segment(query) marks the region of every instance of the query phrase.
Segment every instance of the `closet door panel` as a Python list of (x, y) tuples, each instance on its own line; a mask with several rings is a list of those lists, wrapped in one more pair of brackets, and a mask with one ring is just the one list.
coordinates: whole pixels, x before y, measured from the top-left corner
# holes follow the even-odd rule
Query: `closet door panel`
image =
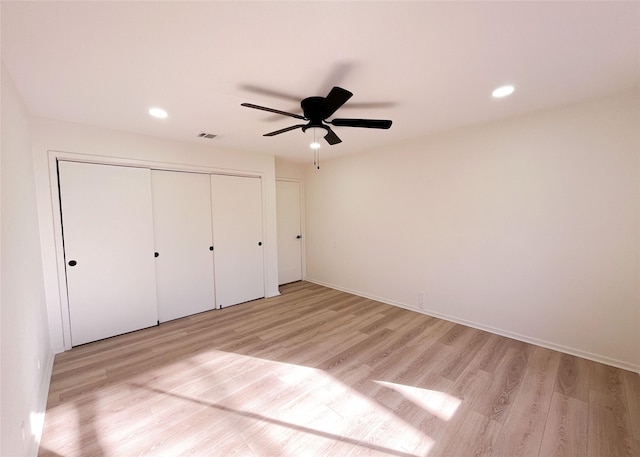
[(146, 169), (60, 161), (59, 166), (59, 178), (72, 346), (77, 345), (151, 326), (157, 324), (157, 316), (151, 196), (150, 170)]
[(261, 178), (216, 175), (211, 175), (212, 214), (215, 254), (216, 301), (220, 308), (264, 297), (264, 275), (262, 233), (262, 211)]
[(202, 174), (153, 170), (152, 177), (154, 229), (155, 237), (155, 250), (159, 254), (156, 260), (157, 291), (159, 320), (162, 322), (213, 309), (215, 308), (213, 254), (210, 249), (212, 242), (210, 185), (210, 175)]

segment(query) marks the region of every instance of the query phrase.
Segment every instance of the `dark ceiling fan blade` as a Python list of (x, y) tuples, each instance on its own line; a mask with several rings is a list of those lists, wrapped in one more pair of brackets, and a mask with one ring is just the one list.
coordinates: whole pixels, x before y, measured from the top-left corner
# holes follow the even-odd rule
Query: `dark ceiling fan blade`
[(365, 119), (347, 119), (344, 118), (340, 119), (333, 119), (330, 123), (335, 126), (352, 127), (370, 128), (381, 129), (389, 129), (392, 124), (392, 120)]
[(299, 119), (306, 120), (303, 116), (296, 114), (278, 110), (261, 106), (248, 103), (242, 103), (241, 106), (247, 107), (274, 113), (288, 116), (293, 117)]
[(334, 145), (342, 142), (340, 138), (336, 135), (334, 131), (327, 127), (328, 132), (324, 137), (324, 138), (327, 142), (330, 145)]
[(275, 131), (262, 135), (265, 136), (273, 136), (290, 131), (304, 126), (307, 124), (299, 124)]
[(342, 84), (345, 80), (349, 73), (351, 73), (356, 66), (355, 62), (351, 61), (344, 61), (340, 62), (337, 62), (331, 66), (323, 79), (323, 83), (318, 86), (318, 93), (328, 93), (332, 87)]
[(354, 95), (350, 92), (337, 86), (333, 87), (327, 96), (324, 100), (320, 108), (320, 112), (322, 113), (322, 118), (323, 120), (329, 117), (337, 111), (343, 104)]
[(391, 108), (396, 106), (396, 102), (382, 101), (380, 102), (351, 102), (347, 105), (341, 109), (372, 109)]
[(239, 85), (240, 89), (267, 96), (278, 98), (295, 102), (300, 103), (298, 102), (303, 98), (298, 96), (274, 90), (253, 85), (249, 84), (243, 84)]

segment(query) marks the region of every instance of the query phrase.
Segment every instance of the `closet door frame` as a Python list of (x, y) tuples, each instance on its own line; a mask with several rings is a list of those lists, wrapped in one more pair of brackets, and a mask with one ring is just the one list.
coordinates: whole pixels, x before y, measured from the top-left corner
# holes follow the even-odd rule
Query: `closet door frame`
[[(275, 292), (270, 285), (272, 279), (269, 267), (269, 259), (274, 259), (276, 264), (275, 275), (275, 280), (277, 284), (277, 253), (277, 246), (276, 233), (266, 233), (269, 222), (266, 216), (267, 200), (267, 186), (265, 173), (253, 171), (225, 169), (215, 167), (173, 163), (158, 162), (146, 160), (104, 156), (60, 151), (48, 150), (48, 161), (49, 189), (51, 199), (52, 220), (55, 251), (55, 271), (45, 271), (45, 281), (50, 278), (48, 282), (50, 292), (46, 297), (48, 303), (47, 308), (49, 312), (49, 327), (61, 327), (64, 351), (71, 349), (71, 332), (64, 250), (59, 185), (57, 167), (57, 160), (96, 164), (135, 167), (156, 170), (193, 172), (198, 173), (253, 177), (261, 178), (262, 188), (262, 228), (264, 244), (264, 254), (263, 258), (264, 270), (265, 297), (271, 297), (279, 295), (276, 283)], [(52, 278), (55, 274), (57, 280), (55, 285)], [(275, 178), (273, 184), (275, 191)], [(53, 294), (54, 289), (57, 294)]]

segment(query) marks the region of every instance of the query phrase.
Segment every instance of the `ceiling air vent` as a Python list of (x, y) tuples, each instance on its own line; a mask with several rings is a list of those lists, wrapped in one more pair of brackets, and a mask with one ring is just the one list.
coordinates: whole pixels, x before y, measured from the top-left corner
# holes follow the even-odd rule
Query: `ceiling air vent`
[(200, 132), (198, 135), (199, 139), (200, 138), (212, 139), (216, 137), (217, 135), (209, 133), (204, 132)]

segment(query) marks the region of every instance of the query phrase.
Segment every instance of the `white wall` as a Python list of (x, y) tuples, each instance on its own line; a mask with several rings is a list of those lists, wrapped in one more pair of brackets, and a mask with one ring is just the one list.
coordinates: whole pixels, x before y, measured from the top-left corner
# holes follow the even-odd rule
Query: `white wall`
[(303, 181), (304, 179), (305, 171), (309, 168), (311, 168), (311, 165), (306, 165), (298, 162), (294, 162), (287, 160), (279, 158), (275, 158), (275, 171), (277, 179), (289, 179)]
[[(306, 172), (307, 206), (307, 274), (309, 280), (492, 331), (630, 369), (640, 370), (639, 240), (640, 236), (640, 98), (637, 90), (575, 106), (433, 136), (360, 155), (324, 161), (321, 171)], [(419, 308), (419, 291), (424, 292), (424, 305)]]
[(1, 335), (1, 433), (0, 456), (10, 456), (35, 455), (41, 432), (41, 422), (46, 404), (53, 357), (50, 348), (46, 314), (34, 175), (29, 126), (29, 113), (3, 64), (2, 66), (1, 87), (1, 207), (1, 267), (0, 271)]
[(275, 169), (273, 156), (220, 150), (203, 140), (202, 144), (171, 141), (35, 117), (32, 121), (32, 134), (40, 219), (40, 230), (52, 347), (57, 353), (69, 347), (68, 334), (68, 316), (65, 291), (62, 283), (64, 266), (61, 255), (56, 256), (56, 252), (61, 253), (57, 192), (55, 181), (55, 166), (54, 157), (75, 157), (91, 161), (145, 164), (171, 169), (203, 170), (245, 174), (257, 174), (262, 177), (265, 224), (265, 245), (266, 296), (278, 295), (277, 276), (277, 248), (275, 201)]

